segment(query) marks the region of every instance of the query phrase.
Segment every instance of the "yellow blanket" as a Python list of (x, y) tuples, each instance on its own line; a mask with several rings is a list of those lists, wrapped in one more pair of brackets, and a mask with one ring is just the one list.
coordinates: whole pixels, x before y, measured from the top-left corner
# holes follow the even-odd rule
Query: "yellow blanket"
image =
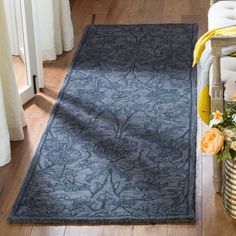
[[(209, 40), (214, 36), (236, 36), (236, 26), (230, 26), (232, 27), (221, 28), (217, 28), (213, 30), (209, 31), (202, 36), (195, 45), (194, 54), (193, 66), (197, 64), (198, 63), (205, 48), (205, 43)], [(198, 99), (198, 111), (199, 115), (204, 123), (209, 124), (209, 117), (211, 112), (210, 107), (209, 86), (209, 81), (206, 81), (200, 89), (200, 93)], [(236, 56), (236, 52), (235, 52), (229, 55), (233, 56)]]

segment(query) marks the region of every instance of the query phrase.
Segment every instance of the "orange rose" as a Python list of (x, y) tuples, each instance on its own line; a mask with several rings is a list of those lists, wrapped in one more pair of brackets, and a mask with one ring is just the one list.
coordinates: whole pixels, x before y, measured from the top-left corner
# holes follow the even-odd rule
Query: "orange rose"
[(222, 113), (217, 110), (214, 114), (214, 119), (218, 120), (221, 119), (222, 115)]
[(224, 144), (224, 135), (221, 131), (216, 128), (212, 128), (204, 134), (201, 140), (201, 147), (202, 151), (210, 155), (212, 155), (216, 154), (223, 148)]
[(236, 92), (233, 96), (233, 101), (236, 101)]

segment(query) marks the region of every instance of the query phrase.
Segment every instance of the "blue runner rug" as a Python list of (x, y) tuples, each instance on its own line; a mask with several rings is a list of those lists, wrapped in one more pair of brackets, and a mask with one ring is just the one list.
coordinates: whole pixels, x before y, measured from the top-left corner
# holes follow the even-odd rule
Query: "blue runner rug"
[(10, 214), (8, 222), (15, 223), (152, 223), (161, 222), (191, 222), (195, 220), (195, 174), (196, 142), (196, 71), (191, 67), (197, 28), (196, 24), (162, 24), (160, 25), (92, 25), (87, 27), (71, 69), (62, 88), (48, 125), (35, 154), (26, 178)]

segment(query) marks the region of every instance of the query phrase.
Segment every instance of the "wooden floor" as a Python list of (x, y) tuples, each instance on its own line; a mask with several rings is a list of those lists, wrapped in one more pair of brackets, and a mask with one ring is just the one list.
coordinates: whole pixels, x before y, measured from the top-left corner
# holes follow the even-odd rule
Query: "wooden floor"
[[(36, 225), (32, 224), (26, 225), (9, 225), (5, 220), (19, 190), (21, 184), (26, 174), (34, 152), (36, 147), (45, 128), (57, 95), (62, 84), (75, 51), (74, 48), (73, 52), (67, 53), (59, 57), (56, 62), (45, 65), (44, 70), (46, 81), (46, 88), (31, 101), (24, 106), (28, 126), (25, 130), (25, 141), (12, 143), (12, 162), (4, 167), (0, 169), (0, 236), (47, 236), (51, 235), (58, 236), (129, 236), (164, 236), (168, 235), (179, 236), (199, 235), (214, 236), (231, 236), (236, 235), (236, 223), (224, 214), (221, 197), (214, 194), (211, 180), (212, 170), (211, 159), (208, 157), (199, 158), (197, 178), (197, 192), (196, 196), (197, 212), (197, 221), (195, 225), (183, 224), (133, 225), (124, 226), (114, 225), (98, 226), (58, 225)], [(209, 6), (209, 0), (74, 0), (72, 3), (72, 14), (74, 26), (76, 46), (80, 39), (85, 25), (90, 23), (93, 14), (96, 14), (95, 20), (95, 24), (129, 24), (142, 23), (197, 22), (199, 25), (200, 34), (206, 31), (207, 27), (207, 13)]]
[(22, 60), (21, 60), (20, 56), (12, 56), (13, 66), (15, 74), (17, 84), (19, 91), (23, 89), (28, 85), (27, 77), (26, 72), (26, 67)]

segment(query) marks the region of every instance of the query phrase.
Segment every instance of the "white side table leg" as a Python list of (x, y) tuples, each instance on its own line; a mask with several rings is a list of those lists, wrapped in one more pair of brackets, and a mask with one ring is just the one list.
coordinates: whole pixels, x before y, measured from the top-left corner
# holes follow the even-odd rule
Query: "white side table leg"
[(222, 161), (218, 161), (214, 155), (213, 157), (213, 182), (214, 188), (216, 193), (220, 193), (222, 190), (222, 177), (223, 179), (222, 172)]

